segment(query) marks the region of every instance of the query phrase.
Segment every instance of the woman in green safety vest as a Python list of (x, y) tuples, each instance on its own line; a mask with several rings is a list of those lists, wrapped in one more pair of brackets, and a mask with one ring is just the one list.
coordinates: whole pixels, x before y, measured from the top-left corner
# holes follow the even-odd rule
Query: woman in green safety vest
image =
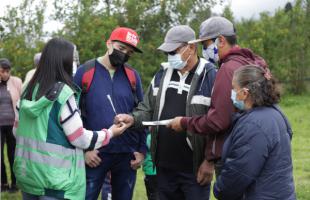
[(122, 134), (125, 129), (125, 125), (114, 125), (107, 129), (92, 131), (84, 129), (82, 123), (77, 105), (80, 92), (80, 89), (75, 86), (72, 80), (73, 56), (74, 47), (72, 43), (60, 38), (53, 38), (45, 45), (36, 71), (33, 77), (25, 88), (18, 106), (19, 114), (19, 120), (14, 123), (14, 132), (16, 136), (16, 147), (14, 165), (14, 172), (16, 176), (18, 186), (22, 192), (23, 200), (38, 200), (65, 199), (80, 200), (85, 199), (86, 182), (83, 149), (96, 149), (108, 144), (110, 139), (115, 136)]

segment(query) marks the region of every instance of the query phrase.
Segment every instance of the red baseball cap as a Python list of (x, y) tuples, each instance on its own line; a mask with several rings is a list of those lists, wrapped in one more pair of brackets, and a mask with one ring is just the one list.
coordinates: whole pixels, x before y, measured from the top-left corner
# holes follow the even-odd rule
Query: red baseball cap
[(139, 37), (137, 33), (133, 30), (129, 28), (123, 27), (119, 27), (115, 29), (114, 29), (111, 34), (109, 40), (114, 41), (116, 40), (129, 45), (134, 48), (135, 51), (141, 53), (143, 52), (137, 47), (137, 46), (139, 42)]

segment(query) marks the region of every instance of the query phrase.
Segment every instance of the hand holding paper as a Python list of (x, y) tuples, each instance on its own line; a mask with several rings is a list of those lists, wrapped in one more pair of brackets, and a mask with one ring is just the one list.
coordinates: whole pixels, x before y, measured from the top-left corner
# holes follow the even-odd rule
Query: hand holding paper
[(175, 118), (171, 120), (169, 124), (168, 123), (167, 127), (172, 129), (177, 132), (179, 132), (183, 130), (182, 126), (181, 125), (181, 121), (182, 117), (175, 117)]
[(133, 125), (134, 124), (134, 120), (132, 116), (127, 114), (117, 114), (114, 119), (114, 124), (124, 123), (126, 127), (127, 128)]

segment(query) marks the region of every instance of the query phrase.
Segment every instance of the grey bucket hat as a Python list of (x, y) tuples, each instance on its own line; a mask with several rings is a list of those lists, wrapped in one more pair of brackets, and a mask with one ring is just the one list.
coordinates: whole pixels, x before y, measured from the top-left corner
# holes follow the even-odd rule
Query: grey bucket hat
[(194, 30), (190, 27), (186, 25), (179, 25), (171, 28), (167, 33), (165, 37), (164, 43), (159, 46), (158, 49), (159, 50), (166, 52), (171, 52), (175, 50), (181, 46), (185, 43), (187, 43), (192, 40), (194, 40), (196, 39)]
[(228, 36), (232, 36), (236, 34), (235, 31), (234, 25), (227, 19), (223, 17), (211, 17), (204, 21), (200, 26), (200, 28), (199, 39), (190, 41), (189, 43), (195, 43), (200, 42), (218, 37), (219, 35)]

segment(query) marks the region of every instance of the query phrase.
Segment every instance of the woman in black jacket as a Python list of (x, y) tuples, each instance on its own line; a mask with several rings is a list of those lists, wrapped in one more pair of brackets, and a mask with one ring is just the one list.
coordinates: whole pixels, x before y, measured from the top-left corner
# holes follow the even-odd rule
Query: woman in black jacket
[(276, 83), (269, 71), (256, 66), (246, 66), (237, 70), (234, 74), (232, 84), (233, 88), (231, 98), (235, 107), (239, 110), (234, 117), (233, 127), (229, 136), (226, 140), (223, 149), (222, 160), (224, 164), (222, 168), (221, 172), (214, 185), (214, 194), (217, 199), (226, 199), (233, 200), (237, 199), (256, 200), (267, 199), (288, 200), (292, 200), (296, 199), (293, 177), (293, 172), (291, 153), (291, 141), (292, 133), (291, 128), (287, 119), (276, 104), (280, 101), (280, 95)]

